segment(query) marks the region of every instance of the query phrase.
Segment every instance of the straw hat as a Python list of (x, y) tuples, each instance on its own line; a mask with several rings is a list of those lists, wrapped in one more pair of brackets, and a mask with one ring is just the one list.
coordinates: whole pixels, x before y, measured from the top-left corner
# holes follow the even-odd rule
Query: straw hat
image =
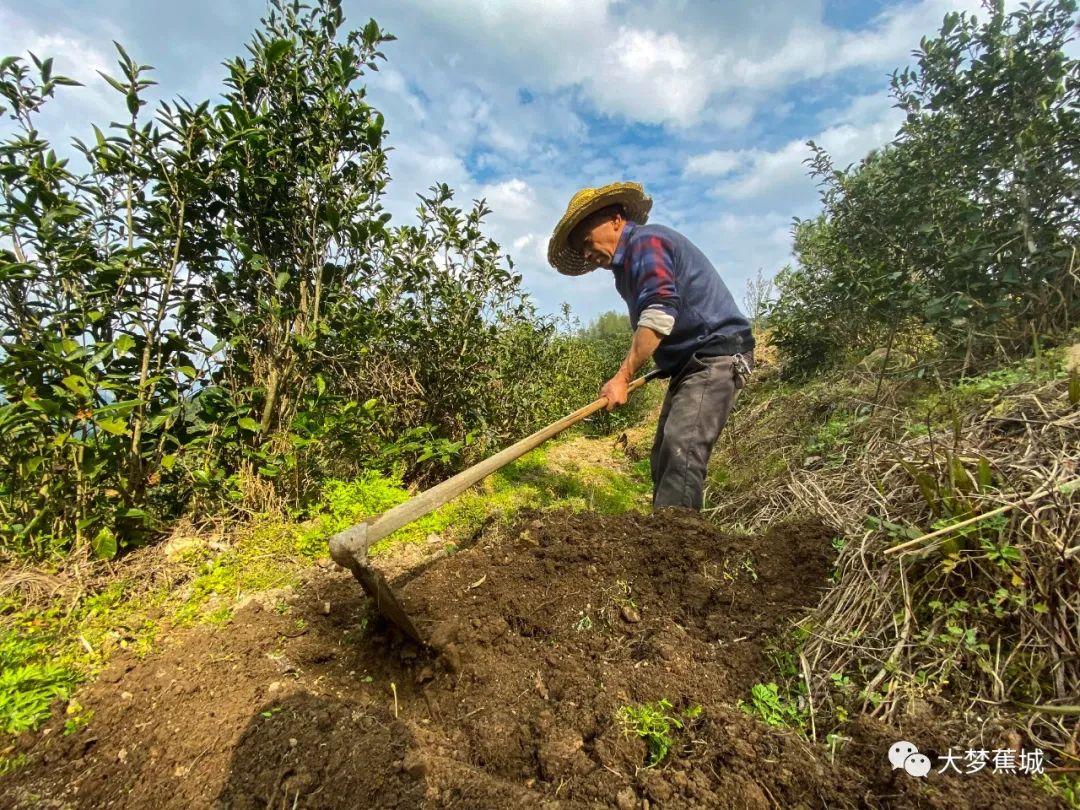
[(610, 205), (621, 204), (626, 212), (626, 218), (639, 224), (646, 224), (653, 200), (645, 194), (641, 184), (629, 182), (617, 182), (598, 188), (581, 189), (573, 195), (564, 214), (554, 229), (548, 245), (548, 262), (561, 273), (567, 275), (581, 275), (595, 268), (587, 263), (582, 255), (569, 247), (567, 240), (574, 227), (591, 214)]

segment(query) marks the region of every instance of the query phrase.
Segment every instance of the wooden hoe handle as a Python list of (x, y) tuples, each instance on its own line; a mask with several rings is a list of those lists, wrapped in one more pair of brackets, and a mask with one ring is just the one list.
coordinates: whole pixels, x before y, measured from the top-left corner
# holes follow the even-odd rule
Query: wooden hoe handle
[[(386, 537), (406, 525), (423, 517), (451, 500), (476, 483), (558, 434), (607, 406), (607, 397), (600, 397), (591, 403), (521, 440), (486, 459), (387, 511), (367, 525), (366, 541), (368, 545)], [(660, 375), (659, 371), (655, 370), (630, 382), (627, 388), (628, 395)]]

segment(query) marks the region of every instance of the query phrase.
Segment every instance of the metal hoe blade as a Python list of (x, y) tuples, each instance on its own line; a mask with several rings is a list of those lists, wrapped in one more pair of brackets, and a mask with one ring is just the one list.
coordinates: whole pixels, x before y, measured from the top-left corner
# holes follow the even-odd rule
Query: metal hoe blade
[(368, 536), (368, 523), (360, 523), (332, 537), (329, 542), (331, 557), (340, 565), (350, 570), (366, 592), (374, 601), (379, 612), (412, 639), (423, 645), (424, 641), (419, 631), (406, 612), (383, 575), (369, 564), (368, 549), (371, 541)]

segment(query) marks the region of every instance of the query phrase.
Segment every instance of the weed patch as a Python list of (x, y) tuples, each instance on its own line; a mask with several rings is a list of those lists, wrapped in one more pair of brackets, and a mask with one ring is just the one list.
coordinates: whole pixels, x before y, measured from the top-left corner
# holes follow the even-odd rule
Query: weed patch
[(790, 728), (802, 732), (806, 723), (806, 711), (800, 707), (798, 700), (782, 692), (775, 682), (755, 684), (751, 689), (749, 701), (740, 701), (738, 705), (744, 712), (758, 717), (770, 726)]
[(684, 728), (684, 724), (697, 719), (701, 714), (701, 706), (693, 706), (682, 712), (676, 712), (671, 702), (666, 699), (662, 699), (656, 702), (623, 706), (618, 711), (617, 716), (626, 734), (633, 734), (643, 739), (646, 743), (648, 753), (645, 767), (653, 767), (663, 762), (667, 757), (675, 743), (675, 735)]
[(48, 717), (53, 701), (67, 699), (78, 679), (78, 675), (67, 667), (47, 662), (32, 662), (0, 672), (0, 728), (10, 734), (17, 734), (36, 727)]

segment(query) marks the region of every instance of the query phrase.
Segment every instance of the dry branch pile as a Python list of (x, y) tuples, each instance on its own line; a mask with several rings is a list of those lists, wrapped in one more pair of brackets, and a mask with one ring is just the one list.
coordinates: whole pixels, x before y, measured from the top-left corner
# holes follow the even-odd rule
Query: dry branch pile
[[(914, 424), (911, 409), (878, 408), (875, 416), (856, 417), (851, 442), (840, 442), (831, 457), (806, 459), (783, 479), (735, 496), (719, 508), (722, 517), (751, 527), (789, 513), (821, 515), (843, 538), (834, 581), (815, 613), (801, 624), (803, 667), (815, 709), (845, 713), (854, 709), (893, 719), (902, 710), (941, 703), (982, 716), (1004, 708), (1025, 718), (1031, 741), (1064, 757), (1080, 757), (1077, 697), (1080, 692), (1080, 501), (1074, 480), (1080, 472), (1080, 388), (1074, 355), (1070, 375), (1020, 375), (961, 395), (933, 398)], [(1016, 507), (957, 528), (926, 542), (917, 538), (1017, 501)], [(758, 419), (770, 403), (752, 404)], [(885, 550), (906, 543), (901, 553), (885, 554)], [(756, 451), (744, 446), (739, 450), (744, 457)]]

